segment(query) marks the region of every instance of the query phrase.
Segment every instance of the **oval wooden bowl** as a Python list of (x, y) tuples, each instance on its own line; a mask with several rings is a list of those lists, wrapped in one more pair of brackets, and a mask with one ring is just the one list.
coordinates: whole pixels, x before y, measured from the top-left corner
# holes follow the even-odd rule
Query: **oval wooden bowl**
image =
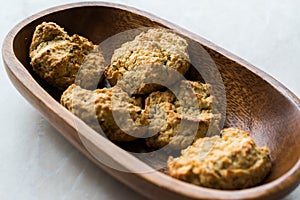
[[(145, 196), (152, 199), (270, 199), (279, 198), (289, 193), (300, 183), (300, 100), (281, 84), (265, 73), (245, 61), (200, 37), (171, 23), (145, 12), (136, 9), (121, 5), (97, 2), (90, 3), (78, 3), (56, 7), (37, 14), (26, 19), (13, 28), (4, 41), (3, 50), (3, 58), (8, 75), (15, 86), (26, 99), (41, 112), (44, 117), (71, 143), (93, 162), (113, 176), (133, 189)], [(229, 191), (216, 190), (197, 186), (178, 180), (158, 171), (147, 173), (134, 173), (140, 170), (152, 170), (149, 166), (98, 134), (58, 103), (59, 94), (34, 74), (30, 66), (28, 53), (32, 35), (36, 26), (44, 21), (55, 21), (70, 33), (76, 33), (85, 36), (94, 42), (98, 43), (117, 33), (134, 28), (152, 26), (163, 26), (174, 30), (194, 43), (201, 44), (205, 50), (209, 53), (219, 70), (225, 86), (227, 101), (227, 111), (225, 126), (239, 127), (249, 131), (259, 145), (266, 145), (270, 147), (273, 166), (271, 174), (261, 185), (248, 189)], [(83, 145), (83, 141), (88, 143), (94, 154), (127, 170), (132, 173), (127, 173), (110, 168), (97, 161)]]

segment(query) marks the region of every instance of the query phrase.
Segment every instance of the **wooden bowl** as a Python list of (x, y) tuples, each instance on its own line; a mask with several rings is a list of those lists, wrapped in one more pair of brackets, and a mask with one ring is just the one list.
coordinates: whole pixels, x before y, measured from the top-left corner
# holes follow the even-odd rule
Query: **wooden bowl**
[[(143, 195), (151, 199), (270, 199), (279, 198), (289, 193), (300, 183), (300, 100), (281, 84), (265, 73), (243, 60), (221, 48), (190, 32), (151, 14), (129, 7), (115, 4), (96, 2), (91, 3), (78, 3), (56, 7), (39, 13), (24, 20), (11, 30), (5, 39), (3, 47), (3, 58), (8, 75), (15, 86), (24, 97), (70, 142), (87, 157), (104, 170), (122, 182)], [(149, 166), (100, 135), (58, 103), (59, 93), (34, 74), (30, 65), (29, 52), (29, 47), (35, 27), (43, 21), (55, 21), (70, 33), (77, 33), (87, 37), (94, 42), (98, 43), (115, 34), (129, 29), (147, 26), (161, 26), (169, 28), (188, 38), (193, 42), (201, 45), (211, 56), (222, 76), (226, 91), (227, 103), (225, 126), (239, 127), (249, 131), (259, 145), (266, 145), (270, 148), (273, 165), (271, 173), (265, 181), (258, 186), (247, 189), (228, 191), (212, 189), (196, 186), (173, 178), (159, 171), (154, 171), (150, 173), (135, 173), (140, 170), (152, 170)], [(103, 159), (125, 169), (129, 172), (115, 170), (99, 162), (98, 158)], [(89, 144), (89, 151), (84, 147)]]

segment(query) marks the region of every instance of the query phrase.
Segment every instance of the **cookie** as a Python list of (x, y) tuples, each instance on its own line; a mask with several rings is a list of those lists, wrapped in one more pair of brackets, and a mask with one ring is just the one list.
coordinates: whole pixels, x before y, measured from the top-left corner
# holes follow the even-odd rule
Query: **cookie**
[(175, 150), (185, 148), (195, 140), (200, 137), (204, 137), (206, 134), (213, 116), (211, 106), (213, 98), (209, 95), (209, 85), (198, 82), (182, 81), (174, 88), (173, 93), (169, 90), (163, 92), (159, 91), (151, 93), (146, 99), (144, 114), (147, 116), (149, 123), (148, 134), (151, 136), (146, 139), (146, 143), (149, 147), (160, 148), (168, 145), (168, 148)]
[(63, 93), (61, 100), (61, 104), (84, 121), (95, 130), (106, 135), (110, 140), (126, 142), (134, 140), (138, 137), (140, 137), (145, 134), (147, 128), (143, 128), (143, 124), (147, 124), (147, 122), (143, 121), (142, 114), (142, 109), (138, 106), (140, 101), (130, 97), (123, 91), (117, 87), (98, 89), (92, 91), (80, 88), (80, 87), (73, 84)]
[[(67, 32), (63, 28), (52, 22), (44, 22), (37, 26), (33, 35), (32, 42), (30, 46), (30, 55), (31, 61), (30, 63), (33, 69), (41, 78), (45, 80), (51, 85), (61, 90), (65, 89), (75, 81), (78, 72), (81, 67), (88, 67), (89, 74), (98, 75), (98, 80), (105, 69), (105, 65), (104, 58), (98, 50), (97, 46), (83, 37), (78, 35), (69, 36)], [(85, 80), (78, 80), (82, 87), (88, 88), (91, 87), (91, 82), (94, 82), (94, 80), (89, 81)], [(80, 77), (84, 79), (90, 76), (84, 74), (87, 70), (82, 69)], [(89, 61), (90, 59), (97, 60), (96, 62), (92, 61)]]
[[(140, 87), (136, 88), (135, 94), (146, 94), (155, 90), (159, 87), (155, 82), (151, 84), (143, 83), (143, 78), (146, 77), (150, 80), (152, 75), (154, 76), (163, 75), (158, 71), (166, 71), (166, 69), (177, 72), (177, 77), (168, 76), (168, 74), (161, 78), (165, 78), (164, 84), (169, 85), (177, 81), (189, 68), (190, 64), (187, 49), (188, 45), (186, 40), (166, 29), (150, 29), (146, 32), (143, 32), (137, 36), (136, 36), (134, 40), (123, 44), (120, 48), (115, 50), (111, 60), (111, 64), (107, 69), (105, 73), (106, 77), (111, 85), (116, 85), (119, 80), (122, 80), (124, 74), (128, 72), (134, 71), (134, 73), (140, 73), (137, 78), (141, 79)], [(128, 75), (124, 81), (129, 84), (136, 80), (131, 79), (131, 75)], [(156, 68), (158, 69), (151, 69), (159, 73), (150, 73), (151, 68)], [(142, 68), (149, 68), (147, 70)]]
[(248, 132), (233, 128), (228, 128), (221, 131), (221, 138), (219, 135), (211, 137), (200, 138), (191, 146), (181, 152), (181, 156), (177, 158), (170, 157), (167, 164), (169, 175), (184, 181), (197, 185), (211, 188), (222, 189), (240, 189), (254, 186), (262, 181), (270, 171), (272, 165), (269, 154), (269, 149), (266, 147), (258, 147), (250, 136)]
[(75, 84), (80, 86), (83, 88), (93, 90), (97, 88), (99, 82), (102, 82), (103, 78), (104, 78), (105, 62), (104, 58), (99, 49), (97, 45), (94, 45), (92, 50), (87, 53), (89, 54), (86, 54), (85, 58), (81, 64), (80, 68), (77, 73), (75, 81)]

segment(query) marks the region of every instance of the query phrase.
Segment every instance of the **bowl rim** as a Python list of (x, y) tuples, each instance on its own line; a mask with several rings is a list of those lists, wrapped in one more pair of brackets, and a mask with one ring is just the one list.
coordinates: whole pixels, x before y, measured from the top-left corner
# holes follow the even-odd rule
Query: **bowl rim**
[[(2, 53), (3, 61), (5, 65), (7, 73), (21, 81), (23, 89), (27, 90), (30, 94), (35, 96), (39, 94), (39, 99), (41, 104), (55, 112), (63, 113), (61, 120), (67, 123), (73, 124), (74, 120), (88, 133), (101, 139), (98, 141), (91, 141), (95, 146), (99, 147), (99, 141), (101, 141), (110, 146), (122, 155), (131, 156), (128, 152), (124, 153), (118, 146), (114, 147), (113, 143), (109, 142), (103, 137), (94, 131), (78, 118), (65, 109), (52, 97), (34, 80), (26, 69), (14, 54), (13, 46), (15, 36), (28, 24), (44, 16), (55, 12), (82, 7), (104, 7), (123, 10), (143, 16), (177, 31), (181, 34), (190, 38), (240, 64), (250, 71), (259, 76), (283, 95), (300, 111), (300, 101), (297, 96), (290, 91), (284, 86), (270, 75), (255, 67), (251, 64), (235, 55), (205, 39), (189, 31), (150, 13), (126, 5), (104, 2), (80, 2), (56, 6), (45, 10), (26, 18), (15, 26), (7, 35), (4, 40), (2, 48)], [(239, 190), (221, 190), (208, 188), (197, 186), (178, 180), (160, 172), (144, 173), (134, 174), (155, 185), (190, 198), (219, 199), (226, 199), (230, 198), (239, 199), (254, 199), (270, 197), (279, 198), (278, 194), (285, 195), (295, 189), (300, 182), (300, 158), (294, 165), (294, 166), (284, 174), (278, 178), (268, 183), (250, 188)], [(145, 163), (132, 156), (133, 163), (138, 164), (144, 168)], [(135, 166), (130, 162), (123, 163), (119, 163), (134, 171)], [(83, 150), (71, 141), (71, 143), (86, 155)], [(87, 139), (90, 139), (87, 133)], [(158, 181), (161, 179), (165, 181)]]

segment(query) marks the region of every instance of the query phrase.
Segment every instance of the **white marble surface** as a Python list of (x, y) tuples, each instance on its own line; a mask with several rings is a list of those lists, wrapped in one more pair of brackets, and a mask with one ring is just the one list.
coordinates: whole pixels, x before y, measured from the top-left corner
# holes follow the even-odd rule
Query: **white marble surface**
[[(74, 200), (85, 199), (144, 199), (97, 168), (70, 145), (41, 116), (16, 90), (10, 82), (6, 74), (1, 59), (0, 76), (0, 121), (1, 125), (0, 154), (0, 200), (15, 199), (29, 200), (42, 199), (70, 199)], [(210, 0), (163, 0), (142, 1), (138, 0), (122, 0), (113, 2), (118, 2), (146, 10), (184, 27), (208, 39), (247, 60), (272, 75), (286, 86), (298, 96), (300, 96), (300, 16), (299, 12), (300, 1), (296, 0), (283, 1), (279, 0), (268, 1), (264, 0), (253, 0), (249, 1), (231, 0), (224, 1)], [(0, 13), (1, 28), (0, 30), (1, 44), (7, 32), (19, 21), (32, 14), (50, 7), (76, 1), (48, 0), (11, 0), (1, 2)], [(291, 200), (299, 199), (300, 193), (300, 186), (295, 191), (285, 198)]]

